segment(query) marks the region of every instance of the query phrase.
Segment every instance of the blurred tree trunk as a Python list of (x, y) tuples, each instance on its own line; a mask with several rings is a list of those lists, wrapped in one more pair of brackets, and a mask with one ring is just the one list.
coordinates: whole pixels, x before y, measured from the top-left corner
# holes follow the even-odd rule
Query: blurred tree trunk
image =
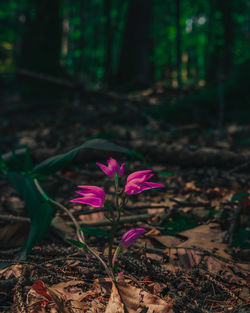
[(206, 78), (208, 83), (215, 83), (220, 75), (220, 80), (227, 76), (230, 72), (232, 68), (232, 48), (234, 36), (233, 31), (234, 27), (233, 14), (233, 0), (221, 1), (214, 0), (210, 2), (211, 4), (211, 9), (209, 23), (208, 46), (210, 50), (208, 54), (207, 65), (207, 71)]
[(226, 1), (217, 1), (220, 3), (222, 15), (222, 20), (224, 31), (224, 65), (223, 63), (224, 71), (224, 75), (227, 76), (231, 72), (232, 68), (232, 59), (233, 61), (232, 49), (234, 36), (233, 31), (234, 27), (233, 10), (233, 0), (228, 0)]
[(180, 0), (176, 0), (176, 23), (177, 35), (176, 40), (177, 48), (176, 46), (177, 52), (177, 75), (178, 87), (181, 87), (182, 83), (182, 60), (181, 41), (181, 27), (180, 23), (181, 13), (181, 5)]
[(59, 73), (61, 49), (62, 47), (62, 21), (60, 13), (61, 0), (35, 0), (36, 10), (36, 16), (34, 21), (30, 25), (26, 38), (26, 44), (23, 48), (22, 58), (21, 62), (22, 66), (30, 70), (33, 70), (42, 73), (53, 75), (58, 75)]
[[(36, 13), (34, 21), (27, 17), (27, 24), (28, 28), (23, 40), (21, 55), (19, 64), (21, 68), (33, 71), (39, 73), (54, 76), (60, 76), (60, 59), (62, 47), (62, 19), (60, 15), (61, 0), (35, 0), (35, 7)], [(50, 92), (45, 89), (50, 86), (39, 81), (28, 81), (25, 87), (26, 80), (24, 83), (24, 94), (26, 90), (30, 94), (32, 88), (43, 95), (43, 92), (48, 93)]]
[(112, 83), (112, 54), (113, 38), (112, 29), (111, 10), (111, 0), (104, 0), (104, 12), (106, 19), (105, 29), (106, 37), (106, 50), (105, 69), (105, 81), (108, 86)]
[(116, 86), (122, 86), (133, 87), (130, 85), (134, 84), (133, 88), (138, 88), (147, 86), (150, 82), (150, 64), (149, 60), (150, 52), (150, 29), (152, 21), (153, 4), (153, 0), (130, 0), (127, 13), (127, 17), (123, 40), (117, 73), (116, 82)]

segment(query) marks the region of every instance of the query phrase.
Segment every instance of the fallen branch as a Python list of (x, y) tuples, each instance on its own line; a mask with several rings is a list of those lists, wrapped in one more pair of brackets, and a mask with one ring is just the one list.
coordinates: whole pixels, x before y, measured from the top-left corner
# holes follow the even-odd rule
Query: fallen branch
[[(156, 216), (156, 214), (141, 214), (137, 215), (121, 217), (119, 223), (122, 224), (128, 223), (141, 221), (146, 220), (150, 218), (152, 218)], [(105, 219), (103, 219), (98, 221), (92, 222), (93, 221), (87, 222), (89, 221), (83, 222), (79, 222), (80, 225), (84, 227), (85, 226), (107, 226), (111, 225), (111, 222)], [(71, 222), (67, 222), (68, 225), (73, 225), (73, 223)]]

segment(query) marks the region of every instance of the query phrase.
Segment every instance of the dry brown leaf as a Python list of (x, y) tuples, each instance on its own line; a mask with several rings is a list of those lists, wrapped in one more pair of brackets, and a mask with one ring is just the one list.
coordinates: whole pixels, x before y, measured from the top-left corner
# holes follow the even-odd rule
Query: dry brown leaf
[(91, 299), (95, 298), (95, 291), (93, 290), (84, 291), (85, 285), (84, 281), (75, 281), (63, 282), (49, 287), (44, 283), (40, 281), (37, 281), (30, 290), (27, 295), (26, 303), (29, 308), (29, 313), (38, 312), (45, 312), (72, 313), (72, 312), (76, 313), (83, 312), (83, 309), (86, 309), (86, 303), (81, 302), (86, 299)]
[[(246, 285), (246, 280), (241, 276), (244, 275), (247, 277), (247, 271), (250, 270), (249, 265), (241, 264), (234, 264), (234, 270), (228, 265), (232, 264), (207, 254), (206, 256), (202, 250), (205, 250), (215, 255), (231, 261), (232, 260), (231, 255), (224, 250), (229, 249), (228, 245), (221, 242), (222, 240), (223, 234), (218, 224), (211, 223), (207, 225), (202, 225), (195, 228), (184, 231), (178, 234), (178, 237), (172, 236), (154, 236), (151, 238), (151, 242), (154, 246), (154, 240), (169, 248), (165, 249), (164, 251), (170, 258), (172, 260), (176, 261), (179, 266), (189, 269), (197, 265), (202, 261), (207, 267), (210, 272), (216, 274), (220, 273), (223, 277), (227, 277), (228, 281), (232, 282), (236, 282), (242, 285)], [(237, 275), (239, 271), (241, 274)], [(240, 270), (236, 270), (237, 267)]]
[(110, 299), (107, 307), (105, 313), (121, 313), (125, 312), (124, 309), (125, 304), (128, 313), (137, 313), (141, 312), (154, 313), (173, 313), (172, 305), (167, 303), (163, 300), (158, 297), (147, 292), (143, 290), (130, 285), (126, 282), (118, 282), (119, 292), (113, 283)]
[(211, 224), (203, 225), (199, 226), (192, 229), (187, 230), (180, 233), (178, 234), (180, 235), (187, 238), (187, 240), (178, 245), (179, 247), (188, 248), (196, 247), (197, 248), (201, 248), (207, 250), (211, 252), (215, 252), (216, 250), (216, 254), (222, 257), (226, 258), (230, 258), (229, 254), (225, 252), (225, 249), (229, 247), (225, 244), (220, 242), (219, 241), (222, 235), (222, 232), (218, 224), (214, 223), (209, 223)]
[(20, 277), (22, 272), (23, 266), (22, 264), (16, 264), (4, 268), (0, 270), (0, 278), (2, 279), (6, 279), (6, 280), (14, 277), (17, 278), (19, 278)]
[(126, 312), (124, 308), (124, 304), (122, 302), (121, 298), (117, 289), (114, 283), (112, 285), (112, 290), (108, 304), (106, 308), (105, 313), (124, 313)]
[(147, 231), (146, 236), (156, 236), (160, 234), (160, 231), (158, 229), (154, 228), (152, 228), (148, 233)]

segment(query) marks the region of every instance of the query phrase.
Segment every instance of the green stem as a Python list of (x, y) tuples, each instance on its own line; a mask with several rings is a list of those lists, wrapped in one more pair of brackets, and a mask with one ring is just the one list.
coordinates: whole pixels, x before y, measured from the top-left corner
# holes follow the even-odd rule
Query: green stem
[(114, 267), (116, 260), (118, 257), (121, 250), (121, 245), (118, 245), (118, 246), (114, 254), (112, 261), (112, 266)]
[(112, 251), (114, 239), (116, 234), (118, 225), (120, 220), (120, 215), (119, 196), (119, 178), (117, 174), (116, 173), (114, 178), (115, 184), (115, 207), (117, 211), (117, 218), (115, 218), (115, 216), (112, 217), (113, 221), (112, 225), (111, 234), (109, 242), (109, 251), (108, 256), (110, 269), (112, 270), (113, 266), (112, 265)]
[(46, 201), (49, 201), (54, 204), (61, 209), (66, 212), (71, 219), (76, 229), (77, 235), (79, 241), (84, 244), (88, 252), (98, 259), (102, 265), (103, 265), (108, 275), (112, 281), (115, 281), (115, 278), (112, 270), (109, 269), (107, 265), (101, 257), (91, 248), (86, 244), (83, 232), (81, 231), (79, 223), (76, 220), (70, 211), (64, 206), (58, 202), (50, 198), (45, 192), (37, 179), (34, 179), (34, 182), (38, 190), (43, 197)]
[(114, 268), (112, 266), (112, 260), (113, 256), (112, 255), (112, 251), (114, 239), (117, 229), (118, 224), (117, 223), (116, 221), (113, 221), (111, 232), (109, 243), (109, 253), (108, 257), (109, 261), (109, 265), (110, 269)]

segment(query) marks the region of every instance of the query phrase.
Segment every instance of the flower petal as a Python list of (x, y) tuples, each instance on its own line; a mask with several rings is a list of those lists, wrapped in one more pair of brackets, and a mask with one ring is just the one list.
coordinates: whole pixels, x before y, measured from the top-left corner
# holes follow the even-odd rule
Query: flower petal
[(98, 162), (95, 164), (98, 165), (103, 172), (108, 176), (111, 177), (113, 174), (111, 169), (109, 168), (111, 167), (108, 167)]
[(124, 175), (124, 169), (125, 163), (122, 163), (120, 169), (118, 170), (118, 174), (120, 177)]
[(125, 185), (125, 193), (127, 193), (129, 195), (137, 194), (143, 191), (139, 185), (134, 184), (131, 182)]
[(131, 174), (127, 177), (127, 183), (134, 179), (140, 179), (146, 176), (147, 177), (146, 175), (153, 172), (151, 171), (153, 170), (144, 170), (142, 171), (137, 171)]
[(108, 166), (110, 169), (111, 170), (114, 172), (118, 170), (119, 166), (118, 162), (114, 159), (111, 157), (110, 157), (108, 161), (107, 160)]
[(103, 203), (102, 199), (95, 197), (85, 197), (81, 198), (77, 198), (69, 201), (72, 202), (81, 203), (93, 206), (94, 207), (98, 208), (102, 207)]
[(118, 162), (114, 159), (111, 156), (107, 161), (108, 166), (106, 166), (98, 162), (96, 163), (105, 174), (111, 178), (114, 178), (115, 173), (116, 173), (121, 177), (124, 173), (124, 167), (125, 163), (122, 164), (121, 167), (120, 167)]
[(84, 189), (90, 190), (88, 191), (96, 195), (97, 196), (104, 198), (105, 197), (105, 193), (103, 189), (99, 187), (95, 186), (87, 185), (80, 185), (76, 187)]
[(138, 228), (136, 229), (132, 229), (127, 232), (123, 235), (121, 240), (121, 244), (127, 248), (135, 242), (137, 238), (146, 232), (148, 232), (143, 228)]

